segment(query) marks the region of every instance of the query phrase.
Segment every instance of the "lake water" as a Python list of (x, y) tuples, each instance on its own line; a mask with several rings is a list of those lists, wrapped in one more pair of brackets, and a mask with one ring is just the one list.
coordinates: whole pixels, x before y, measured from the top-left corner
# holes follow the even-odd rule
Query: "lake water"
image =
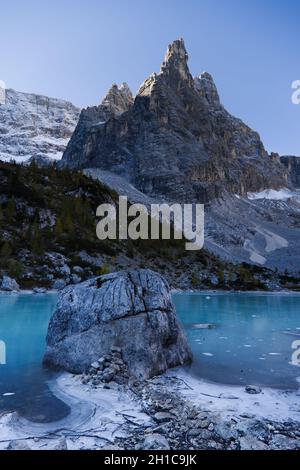
[[(19, 414), (36, 422), (50, 422), (68, 415), (69, 407), (52, 395), (46, 383), (55, 375), (41, 367), (45, 346), (45, 339), (49, 320), (55, 308), (57, 296), (52, 294), (42, 295), (4, 295), (0, 294), (0, 340), (2, 345), (0, 357), (0, 362), (6, 362), (6, 364), (0, 364), (0, 412), (4, 410), (17, 410)], [(3, 344), (5, 344), (5, 351), (3, 351)]]
[[(173, 295), (177, 311), (187, 333), (194, 355), (194, 360), (191, 370), (196, 375), (211, 381), (237, 385), (254, 384), (284, 389), (296, 389), (300, 386), (296, 379), (300, 376), (300, 366), (291, 365), (293, 352), (292, 343), (296, 340), (300, 340), (300, 295), (294, 294), (222, 293), (215, 294), (197, 293)], [(199, 329), (200, 324), (213, 324), (214, 328), (210, 329)]]
[[(216, 382), (231, 384), (255, 384), (287, 389), (294, 389), (298, 387), (297, 378), (300, 374), (300, 368), (290, 364), (293, 351), (291, 345), (296, 339), (300, 339), (300, 295), (228, 294), (186, 293), (173, 295), (177, 311), (187, 333), (194, 355), (194, 361), (190, 371), (200, 377)], [(42, 367), (46, 333), (49, 320), (55, 308), (57, 296), (53, 294), (41, 295), (0, 295), (0, 411), (15, 410), (28, 419), (38, 422), (55, 421), (69, 414), (69, 407), (52, 395), (47, 384), (55, 375)], [(216, 326), (211, 329), (199, 329), (200, 324), (209, 324)], [(6, 348), (5, 358), (3, 348), (4, 343)]]

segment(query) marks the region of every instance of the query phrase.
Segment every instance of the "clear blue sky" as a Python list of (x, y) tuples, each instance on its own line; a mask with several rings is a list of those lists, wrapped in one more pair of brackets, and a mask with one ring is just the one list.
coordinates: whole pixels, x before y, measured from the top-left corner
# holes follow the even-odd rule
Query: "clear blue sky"
[(158, 71), (168, 43), (179, 37), (184, 37), (190, 57), (190, 68), (193, 76), (207, 70), (214, 76), (224, 106), (260, 133), (268, 150), (277, 151), (283, 154), (300, 154), (300, 107), (291, 103), (291, 82), (300, 78), (300, 26), (300, 0), (106, 0), (0, 0), (0, 36), (1, 54), (0, 79), (4, 80), (8, 87), (67, 99), (80, 106), (92, 105), (98, 103), (112, 83), (127, 81), (134, 93), (145, 78), (154, 71)]

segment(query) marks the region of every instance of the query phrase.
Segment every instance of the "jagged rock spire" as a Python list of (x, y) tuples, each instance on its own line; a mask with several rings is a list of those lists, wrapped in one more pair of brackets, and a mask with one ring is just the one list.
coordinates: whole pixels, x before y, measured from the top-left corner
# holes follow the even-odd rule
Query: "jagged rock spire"
[(132, 94), (128, 85), (124, 82), (121, 86), (116, 85), (118, 84), (113, 84), (102, 101), (101, 105), (113, 114), (115, 115), (119, 115), (128, 110), (132, 105), (134, 100)]
[(207, 104), (212, 105), (220, 105), (220, 100), (217, 88), (214, 82), (213, 77), (207, 72), (203, 72), (199, 77), (195, 77), (194, 79), (195, 87), (201, 96), (206, 100)]
[(188, 57), (183, 38), (174, 41), (169, 45), (163, 62), (159, 74), (154, 73), (143, 82), (138, 92), (138, 95), (147, 96), (151, 95), (152, 91), (156, 89), (156, 85), (162, 81), (166, 84), (176, 89), (180, 87), (180, 82), (184, 82), (189, 86), (194, 87), (194, 82), (188, 67)]
[(170, 76), (174, 76), (179, 75), (182, 80), (188, 81), (192, 83), (192, 78), (188, 66), (188, 55), (185, 46), (184, 41), (181, 37), (180, 39), (173, 41), (168, 47), (166, 55), (161, 67), (161, 74)]

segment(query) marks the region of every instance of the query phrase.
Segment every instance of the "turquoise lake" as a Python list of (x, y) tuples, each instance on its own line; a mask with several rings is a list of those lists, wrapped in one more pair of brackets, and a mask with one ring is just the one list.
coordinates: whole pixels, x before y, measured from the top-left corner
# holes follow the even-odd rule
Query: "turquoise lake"
[[(191, 369), (191, 373), (214, 382), (238, 385), (253, 384), (283, 389), (297, 389), (299, 385), (297, 379), (300, 375), (300, 366), (291, 365), (293, 352), (292, 343), (296, 340), (300, 340), (300, 295), (286, 294), (234, 293), (219, 293), (215, 294), (199, 293), (173, 295), (177, 312), (187, 333), (194, 355), (194, 359)], [(210, 329), (199, 329), (200, 324), (213, 324), (214, 328)]]
[[(291, 364), (291, 358), (293, 353), (292, 344), (296, 339), (300, 340), (300, 295), (286, 294), (267, 295), (263, 294), (229, 293), (210, 294), (206, 293), (179, 293), (173, 295), (178, 315), (187, 333), (194, 355), (194, 361), (190, 369), (191, 373), (210, 381), (237, 385), (254, 384), (284, 389), (295, 389), (299, 386), (297, 379), (300, 375), (300, 368)], [(22, 416), (37, 422), (44, 422), (57, 420), (69, 414), (68, 406), (56, 398), (50, 391), (47, 384), (55, 375), (42, 367), (46, 333), (49, 320), (55, 308), (57, 296), (53, 294), (41, 295), (20, 294), (22, 295), (0, 295), (0, 412), (9, 410), (18, 411)], [(213, 324), (213, 329), (201, 329), (202, 324)]]
[[(48, 388), (47, 383), (55, 375), (51, 372), (46, 370), (41, 366), (45, 347), (45, 341), (48, 323), (56, 305), (57, 296), (52, 294), (42, 295), (4, 295), (0, 294), (0, 339), (5, 345), (6, 364), (0, 364), (0, 411), (7, 410), (18, 411), (20, 415), (37, 422), (50, 422), (65, 417), (69, 412), (69, 407), (54, 396)], [(0, 360), (3, 363), (3, 350)]]

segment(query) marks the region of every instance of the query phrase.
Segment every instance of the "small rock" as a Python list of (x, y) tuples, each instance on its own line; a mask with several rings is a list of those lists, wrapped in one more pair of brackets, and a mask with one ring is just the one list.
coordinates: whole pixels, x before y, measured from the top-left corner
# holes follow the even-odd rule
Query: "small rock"
[(28, 442), (22, 441), (18, 441), (14, 440), (16, 441), (10, 441), (9, 446), (8, 444), (7, 450), (18, 451), (31, 450), (31, 449), (27, 443)]
[(72, 284), (79, 284), (81, 281), (81, 277), (76, 274), (72, 274), (71, 276), (71, 280)]
[(203, 420), (199, 422), (199, 426), (201, 429), (205, 429), (209, 427), (209, 422), (207, 420)]
[(106, 383), (110, 382), (114, 377), (114, 372), (108, 369), (108, 370), (105, 371), (102, 376), (102, 381)]
[(64, 265), (59, 266), (56, 268), (56, 272), (64, 276), (69, 276), (71, 273), (71, 271), (68, 265), (66, 264), (62, 264)]
[(253, 385), (247, 385), (245, 388), (246, 393), (251, 394), (259, 394), (263, 391), (262, 390), (259, 386)]
[(43, 294), (47, 292), (46, 288), (41, 288), (35, 287), (33, 290), (34, 293), (37, 294)]
[(96, 378), (92, 380), (92, 385), (96, 386), (100, 385), (101, 381), (101, 378)]
[(73, 269), (74, 273), (78, 274), (82, 274), (84, 271), (84, 269), (82, 267), (78, 266), (74, 266)]
[(64, 436), (63, 438), (59, 440), (59, 441), (55, 446), (53, 449), (54, 450), (64, 451), (68, 450), (66, 438)]
[(250, 419), (254, 419), (255, 417), (255, 415), (250, 413), (246, 413), (246, 412), (239, 415), (243, 418)]
[(63, 279), (58, 279), (54, 281), (53, 286), (52, 286), (54, 290), (63, 290), (66, 286), (66, 281)]
[(127, 381), (125, 377), (120, 376), (116, 376), (114, 379), (117, 384), (120, 385), (125, 385)]
[(165, 412), (158, 412), (154, 415), (154, 419), (158, 422), (162, 422), (161, 423), (170, 421), (170, 420), (174, 419), (174, 416), (172, 414)]
[(114, 353), (120, 353), (120, 354), (122, 353), (122, 349), (120, 347), (112, 346), (111, 348), (111, 352)]
[(114, 359), (114, 364), (121, 366), (125, 365), (124, 364), (123, 360), (121, 359), (116, 359), (115, 361)]
[(199, 412), (197, 416), (198, 416), (198, 419), (203, 420), (207, 419), (207, 413), (206, 413), (202, 411), (200, 412)]
[(99, 362), (96, 361), (92, 363), (91, 366), (93, 369), (97, 370), (101, 367), (100, 366)]
[(142, 448), (145, 450), (170, 450), (169, 442), (168, 441), (165, 437), (159, 434), (151, 434), (147, 435), (144, 441)]

